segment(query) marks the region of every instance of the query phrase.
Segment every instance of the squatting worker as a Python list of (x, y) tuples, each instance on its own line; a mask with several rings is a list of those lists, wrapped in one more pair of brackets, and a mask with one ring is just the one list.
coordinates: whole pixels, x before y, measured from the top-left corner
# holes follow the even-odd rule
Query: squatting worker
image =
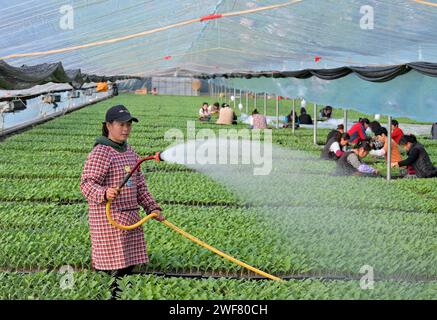
[[(387, 162), (388, 156), (388, 145), (389, 147), (388, 138), (388, 133), (386, 128), (384, 127), (380, 127), (374, 131), (377, 141), (379, 141), (383, 146), (381, 149), (377, 150), (371, 150), (369, 153), (370, 155), (378, 157), (384, 157)], [(393, 138), (392, 140), (391, 138), (391, 163), (396, 163), (402, 160), (400, 152), (398, 145)]]
[(350, 139), (350, 136), (346, 133), (340, 134), (342, 133), (338, 132), (331, 138), (330, 138), (323, 149), (321, 153), (321, 159), (330, 160), (336, 160), (340, 158), (345, 152), (345, 148), (348, 144)]
[(337, 162), (337, 166), (334, 175), (345, 176), (351, 175), (362, 176), (378, 176), (378, 171), (364, 163), (360, 160), (366, 157), (371, 149), (369, 142), (365, 141), (361, 141), (355, 145), (353, 149), (344, 153)]
[(156, 220), (161, 221), (165, 219), (161, 214), (161, 209), (148, 190), (144, 176), (139, 168), (119, 192), (118, 186), (127, 174), (141, 158), (136, 153), (127, 143), (132, 126), (132, 122), (138, 122), (123, 105), (115, 105), (108, 110), (102, 128), (102, 136), (98, 137), (85, 163), (82, 174), (80, 188), (89, 205), (89, 221), (92, 250), (92, 265), (94, 269), (105, 271), (116, 277), (122, 276), (131, 273), (135, 265), (149, 262), (142, 227), (127, 231), (119, 229), (111, 225), (107, 219), (105, 207), (107, 200), (112, 200), (111, 209), (111, 214), (114, 220), (123, 225), (132, 225), (140, 220), (139, 211), (139, 206), (143, 207), (148, 214), (154, 212), (158, 214)]
[(366, 131), (369, 126), (370, 122), (367, 118), (360, 118), (359, 121), (352, 126), (347, 133), (350, 135), (350, 142), (352, 145), (357, 144), (362, 141), (368, 141), (370, 138), (366, 136)]
[(408, 174), (404, 178), (428, 178), (437, 177), (437, 168), (433, 164), (427, 152), (422, 144), (418, 142), (415, 136), (410, 134), (411, 135), (405, 135), (400, 139), (399, 143), (405, 150), (407, 152), (408, 158), (402, 161), (392, 163), (392, 167), (407, 167)]

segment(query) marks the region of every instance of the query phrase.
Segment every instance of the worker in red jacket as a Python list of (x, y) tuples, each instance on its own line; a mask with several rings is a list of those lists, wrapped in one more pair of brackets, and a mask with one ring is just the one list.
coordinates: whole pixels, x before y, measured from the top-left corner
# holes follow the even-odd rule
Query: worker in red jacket
[(399, 128), (399, 124), (397, 120), (392, 120), (392, 124), (391, 127), (392, 131), (391, 136), (394, 141), (395, 141), (398, 145), (401, 138), (404, 134), (402, 130), (402, 129)]
[(369, 126), (370, 121), (366, 118), (360, 118), (358, 122), (353, 125), (347, 133), (349, 134), (350, 138), (350, 143), (352, 144), (356, 144), (361, 141), (366, 141), (370, 139), (366, 136), (366, 131)]

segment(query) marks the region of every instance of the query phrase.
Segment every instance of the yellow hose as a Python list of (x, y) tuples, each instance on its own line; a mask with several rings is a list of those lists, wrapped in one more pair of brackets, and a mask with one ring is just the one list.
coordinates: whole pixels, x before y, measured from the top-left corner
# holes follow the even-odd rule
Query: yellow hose
[[(283, 282), (284, 280), (269, 274), (247, 264), (217, 249), (211, 246), (197, 238), (193, 236), (176, 226), (167, 220), (163, 220), (162, 223), (176, 232), (180, 234), (186, 238), (211, 251), (234, 263), (235, 263), (257, 274), (263, 276), (272, 280), (279, 281)], [(136, 228), (140, 226), (148, 220), (157, 217), (157, 213), (152, 213), (148, 215), (136, 223), (132, 225), (128, 226), (121, 225), (114, 221), (111, 216), (110, 211), (111, 199), (106, 204), (106, 215), (110, 223), (115, 227), (124, 230), (131, 230)]]
[(167, 226), (180, 234), (186, 238), (211, 251), (225, 258), (226, 259), (260, 275), (275, 281), (284, 281), (284, 280), (269, 274), (247, 264), (209, 245), (174, 225), (167, 220), (160, 221)]
[(148, 215), (133, 225), (127, 226), (119, 224), (113, 219), (110, 212), (111, 200), (108, 200), (106, 204), (106, 215), (109, 222), (115, 227), (119, 229), (126, 230), (132, 230), (140, 226), (150, 219), (156, 217), (156, 214), (152, 214)]

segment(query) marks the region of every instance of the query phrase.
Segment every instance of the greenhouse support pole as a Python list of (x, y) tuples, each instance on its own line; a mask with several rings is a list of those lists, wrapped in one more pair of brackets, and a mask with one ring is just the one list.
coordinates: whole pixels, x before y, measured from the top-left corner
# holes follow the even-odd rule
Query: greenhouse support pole
[(222, 102), (221, 100), (221, 103), (225, 103), (225, 87), (224, 84), (221, 88), (220, 93)]
[(233, 104), (234, 106), (234, 110), (236, 107), (236, 99), (237, 101), (236, 94), (236, 88), (234, 88), (234, 95), (233, 93), (234, 99)]
[(257, 109), (257, 92), (255, 92), (254, 101), (254, 109)]
[(226, 99), (225, 101), (226, 97), (225, 93), (226, 95), (225, 90), (225, 85), (223, 85), (222, 92), (223, 94), (222, 103), (226, 103)]
[(4, 113), (2, 112), (0, 113), (1, 115), (2, 120), (1, 123), (0, 132), (3, 132), (4, 128)]
[(231, 89), (232, 90), (231, 88), (226, 88), (228, 89), (227, 92), (227, 103), (230, 105), (232, 103), (231, 99), (232, 93)]
[(44, 103), (40, 100), (38, 103), (40, 104), (40, 109), (38, 115), (40, 117), (42, 116), (43, 112)]
[(223, 86), (223, 103), (227, 104), (226, 103), (226, 88), (224, 84)]
[(344, 132), (347, 132), (348, 130), (347, 124), (348, 120), (348, 111), (346, 108), (344, 111)]
[(316, 146), (317, 144), (317, 105), (318, 104), (314, 103), (314, 117), (313, 121), (314, 135), (314, 141), (313, 141)]
[(264, 93), (264, 116), (268, 115), (267, 114), (267, 93)]
[(387, 130), (388, 134), (387, 138), (388, 140), (387, 162), (387, 181), (390, 181), (391, 179), (391, 158), (392, 160), (391, 153), (392, 148), (391, 141), (392, 137), (391, 133), (391, 129), (392, 117), (390, 116), (388, 116), (388, 126)]
[(276, 95), (276, 127), (278, 130), (279, 126), (279, 97), (280, 96)]
[(239, 104), (243, 103), (242, 102), (242, 89), (240, 89), (239, 92)]
[(249, 94), (250, 93), (246, 92), (246, 114), (248, 114), (248, 110), (249, 98)]
[(295, 99), (293, 99), (292, 106), (292, 133), (294, 136), (295, 132), (295, 119), (296, 115), (295, 104)]
[(68, 105), (66, 109), (67, 109), (67, 112), (71, 107), (72, 99), (71, 95), (69, 98), (68, 96)]
[(229, 87), (227, 91), (227, 103), (230, 105), (232, 103), (231, 99), (232, 93), (232, 89)]

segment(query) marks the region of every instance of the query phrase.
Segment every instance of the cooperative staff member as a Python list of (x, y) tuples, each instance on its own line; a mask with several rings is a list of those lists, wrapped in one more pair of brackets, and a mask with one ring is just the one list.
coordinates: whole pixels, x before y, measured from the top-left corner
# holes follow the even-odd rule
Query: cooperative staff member
[(406, 176), (408, 178), (415, 178), (413, 177), (422, 178), (428, 178), (437, 177), (437, 168), (433, 164), (428, 154), (423, 145), (419, 143), (414, 135), (403, 135), (399, 142), (400, 145), (403, 146), (408, 155), (408, 158), (402, 161), (392, 163), (392, 167), (407, 167), (411, 166), (414, 170), (414, 174), (411, 173)]
[(132, 122), (138, 122), (137, 118), (132, 117), (126, 107), (122, 105), (117, 105), (108, 109), (102, 129), (102, 136), (97, 138), (93, 149), (86, 160), (82, 174), (80, 188), (89, 205), (89, 221), (92, 250), (92, 265), (94, 269), (105, 271), (116, 277), (122, 276), (131, 273), (135, 265), (149, 262), (142, 227), (127, 231), (118, 229), (111, 225), (107, 220), (105, 207), (107, 200), (113, 200), (111, 206), (111, 215), (119, 224), (130, 225), (140, 220), (139, 212), (139, 206), (143, 207), (148, 214), (154, 212), (158, 213), (157, 220), (162, 221), (161, 209), (149, 192), (143, 175), (140, 170), (136, 171), (120, 191), (117, 187), (129, 171), (133, 168), (140, 158), (131, 147), (126, 143), (131, 131)]
[(344, 148), (348, 145), (350, 138), (350, 136), (346, 133), (340, 134), (340, 132), (337, 132), (333, 137), (329, 139), (321, 153), (321, 158), (327, 160), (336, 160), (340, 158), (344, 153)]
[(350, 138), (350, 143), (352, 144), (356, 144), (360, 142), (361, 141), (366, 141), (370, 139), (366, 136), (366, 131), (369, 126), (370, 122), (367, 118), (360, 118), (358, 122), (353, 125), (347, 133), (349, 134)]
[(371, 149), (370, 144), (366, 141), (360, 141), (352, 150), (344, 153), (337, 162), (337, 166), (334, 175), (345, 176), (353, 175), (362, 176), (371, 176), (375, 177), (378, 176), (378, 171), (364, 163), (361, 162), (361, 159), (365, 158), (368, 154)]
[[(384, 127), (380, 127), (373, 133), (375, 134), (377, 141), (378, 141), (383, 144), (382, 148), (378, 150), (371, 150), (369, 153), (370, 155), (380, 157), (384, 157), (387, 162), (388, 156), (388, 149), (389, 145), (388, 141), (388, 133), (386, 128)], [(392, 140), (391, 138), (391, 163), (393, 163), (398, 162), (402, 160), (400, 152), (398, 145), (393, 138)]]

